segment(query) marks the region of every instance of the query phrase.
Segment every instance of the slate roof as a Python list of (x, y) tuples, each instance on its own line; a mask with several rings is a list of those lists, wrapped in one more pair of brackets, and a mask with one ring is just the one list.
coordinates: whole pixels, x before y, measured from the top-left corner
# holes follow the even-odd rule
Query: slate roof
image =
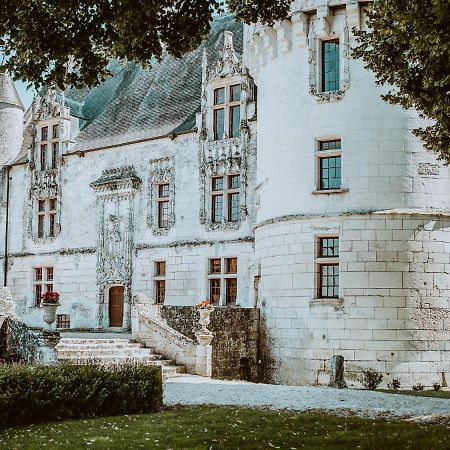
[(113, 75), (101, 85), (89, 90), (66, 90), (65, 95), (72, 115), (82, 118), (82, 130), (77, 137), (74, 151), (124, 144), (135, 141), (174, 134), (178, 134), (195, 130), (195, 115), (200, 110), (201, 92), (201, 65), (203, 49), (206, 48), (209, 68), (217, 61), (223, 46), (223, 30), (233, 31), (235, 51), (242, 54), (243, 40), (243, 26), (234, 22), (231, 15), (214, 20), (212, 30), (208, 38), (194, 51), (177, 60), (166, 54), (160, 62), (152, 62), (150, 68), (144, 69), (134, 63), (125, 68), (113, 61), (109, 67)]
[(11, 77), (4, 73), (0, 73), (0, 104), (6, 104), (16, 106), (24, 110), (24, 107), (17, 92), (15, 85)]

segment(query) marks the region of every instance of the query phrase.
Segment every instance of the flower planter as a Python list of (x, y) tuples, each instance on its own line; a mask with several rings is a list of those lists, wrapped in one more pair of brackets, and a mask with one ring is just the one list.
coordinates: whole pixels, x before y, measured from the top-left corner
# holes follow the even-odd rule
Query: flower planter
[(44, 321), (48, 324), (49, 328), (50, 328), (52, 324), (56, 321), (56, 313), (57, 309), (60, 305), (60, 303), (42, 303), (42, 307), (44, 311), (44, 315), (43, 317)]
[(202, 326), (206, 327), (209, 325), (210, 321), (210, 315), (212, 311), (211, 309), (201, 309), (199, 310), (200, 316), (199, 322)]

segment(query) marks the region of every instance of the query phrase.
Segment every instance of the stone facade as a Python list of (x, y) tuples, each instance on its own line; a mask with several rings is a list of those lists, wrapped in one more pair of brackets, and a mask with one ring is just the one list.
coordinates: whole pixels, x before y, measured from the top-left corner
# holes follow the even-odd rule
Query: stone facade
[[(49, 91), (25, 113), (22, 148), (16, 138), (23, 113), (4, 75), (0, 91), (1, 133), (2, 161), (11, 163), (3, 169), (1, 229), (7, 228), (6, 279), (16, 302), (16, 311), (30, 326), (42, 326), (42, 310), (35, 305), (35, 268), (53, 268), (51, 284), (61, 295), (60, 313), (69, 317), (72, 329), (109, 329), (110, 288), (124, 287), (123, 330), (129, 329), (132, 299), (138, 294), (157, 300), (157, 281), (164, 280), (166, 306), (191, 306), (210, 295), (210, 259), (238, 258), (236, 307), (259, 309), (267, 349), (265, 356), (271, 380), (283, 383), (328, 383), (329, 358), (334, 355), (345, 356), (347, 381), (354, 382), (363, 368), (372, 367), (384, 373), (386, 382), (396, 376), (405, 386), (420, 382), (428, 386), (450, 372), (450, 304), (450, 172), (412, 136), (411, 129), (421, 124), (416, 112), (385, 104), (380, 97), (389, 88), (376, 86), (373, 75), (351, 56), (354, 27), (364, 27), (367, 2), (314, 0), (293, 1), (291, 17), (271, 27), (258, 25), (241, 27), (228, 18), (216, 20), (210, 37), (200, 48), (177, 62), (168, 56), (148, 70), (112, 66), (112, 76), (104, 85), (85, 93), (70, 90), (58, 95)], [(329, 41), (338, 42), (338, 84), (333, 90), (323, 89), (323, 44)], [(321, 182), (322, 142), (340, 142), (324, 156), (340, 158), (339, 186), (324, 189)], [(337, 295), (319, 295), (322, 265), (338, 265)], [(323, 238), (339, 241), (339, 253), (325, 260), (319, 258)], [(222, 208), (218, 219), (213, 207), (217, 178), (221, 179)], [(54, 155), (42, 157), (42, 127), (57, 131), (45, 140)], [(227, 271), (221, 274), (221, 305), (226, 306)], [(165, 261), (165, 275), (155, 274), (155, 263)], [(234, 205), (229, 192), (239, 192), (239, 203)], [(238, 175), (241, 184), (233, 191), (232, 177)], [(167, 202), (163, 221), (160, 216), (160, 202)], [(1, 232), (0, 243), (4, 250), (6, 233)], [(217, 123), (224, 123), (218, 136)]]

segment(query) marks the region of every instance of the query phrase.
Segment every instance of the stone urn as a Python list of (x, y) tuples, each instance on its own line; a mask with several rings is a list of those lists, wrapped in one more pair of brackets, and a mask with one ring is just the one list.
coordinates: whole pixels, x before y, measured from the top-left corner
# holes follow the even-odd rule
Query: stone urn
[(202, 327), (207, 328), (207, 327), (210, 323), (210, 315), (212, 311), (211, 309), (201, 309), (199, 310), (200, 316), (199, 322)]
[(42, 307), (44, 311), (44, 315), (43, 317), (44, 321), (48, 324), (48, 328), (50, 329), (52, 324), (56, 321), (56, 315), (57, 309), (60, 305), (60, 303), (42, 303)]

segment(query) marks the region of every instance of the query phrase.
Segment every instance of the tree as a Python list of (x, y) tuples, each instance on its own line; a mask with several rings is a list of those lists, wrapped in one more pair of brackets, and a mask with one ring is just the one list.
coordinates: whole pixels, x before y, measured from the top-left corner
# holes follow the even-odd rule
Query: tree
[(382, 96), (386, 101), (407, 108), (416, 108), (423, 117), (433, 120), (431, 125), (413, 131), (424, 143), (425, 147), (435, 152), (448, 164), (450, 163), (450, 0), (376, 0), (368, 14), (369, 32), (356, 31), (358, 46), (354, 51), (354, 56), (363, 59), (366, 66), (375, 73), (378, 84), (387, 84), (394, 86), (387, 95)]
[[(8, 1), (0, 0), (0, 52), (5, 56), (0, 63), (0, 71), (8, 70), (15, 78), (31, 82), (38, 88), (45, 84), (63, 87), (69, 85), (79, 88), (100, 83), (108, 74), (108, 61), (113, 58), (123, 61), (133, 61), (144, 65), (154, 58), (159, 59), (165, 51), (177, 58), (197, 47), (208, 33), (213, 16), (224, 11), (224, 0), (20, 0)], [(236, 14), (237, 20), (252, 22), (261, 21), (269, 24), (288, 15), (291, 0), (229, 0), (227, 9)]]

